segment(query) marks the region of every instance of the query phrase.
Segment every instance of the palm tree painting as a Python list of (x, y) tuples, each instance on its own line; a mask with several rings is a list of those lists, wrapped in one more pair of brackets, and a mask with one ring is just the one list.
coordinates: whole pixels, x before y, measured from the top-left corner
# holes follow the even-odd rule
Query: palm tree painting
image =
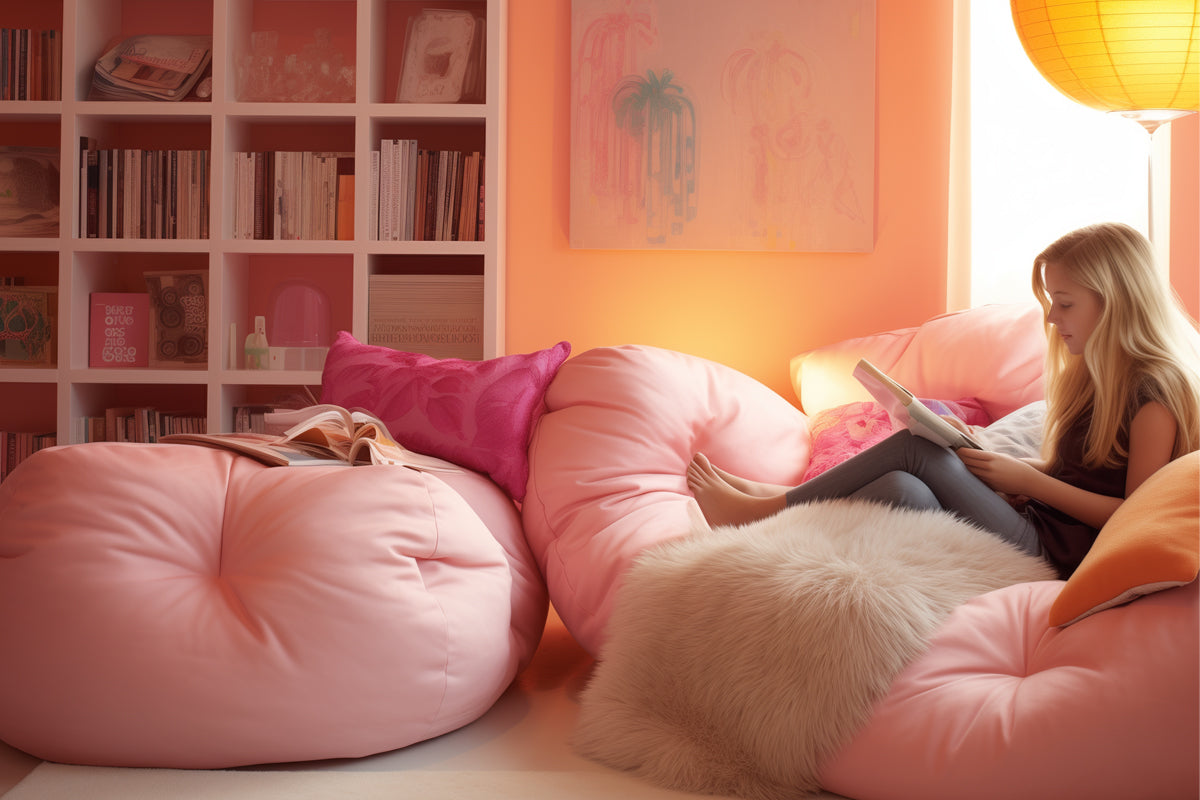
[(572, 0), (572, 94), (570, 246), (586, 248), (829, 251), (866, 252), (874, 246), (874, 0), (738, 0)]
[(634, 207), (626, 207), (626, 222), (642, 215), (646, 224), (647, 243), (666, 244), (670, 237), (682, 235), (685, 224), (696, 216), (696, 115), (692, 104), (678, 85), (674, 84), (672, 71), (664, 70), (659, 77), (651, 70), (647, 70), (646, 77), (631, 76), (620, 82), (613, 93), (612, 103), (617, 126), (627, 132), (632, 145), (626, 157), (638, 168), (625, 173), (629, 183), (623, 196), (643, 213), (634, 215)]

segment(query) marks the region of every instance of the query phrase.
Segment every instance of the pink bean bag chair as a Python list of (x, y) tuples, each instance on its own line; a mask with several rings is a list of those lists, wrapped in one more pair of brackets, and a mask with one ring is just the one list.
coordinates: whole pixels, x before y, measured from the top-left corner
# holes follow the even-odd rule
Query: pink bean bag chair
[(0, 488), (0, 739), (41, 759), (90, 765), (218, 768), (259, 763), (365, 756), (434, 737), (475, 720), (493, 704), (534, 652), (548, 613), (545, 589), (523, 537), (517, 508), (498, 486), (478, 473), (427, 473), (387, 466), (269, 468), (223, 451), (184, 445), (86, 444), (49, 449), (32, 456)]
[[(858, 800), (928, 800), (932, 798), (1196, 798), (1198, 785), (1200, 652), (1196, 576), (1200, 553), (1200, 514), (1197, 510), (1200, 458), (1193, 453), (1138, 491), (1106, 527), (1092, 554), (1071, 580), (1021, 583), (977, 596), (944, 617), (922, 647), (876, 698), (865, 721), (822, 758), (816, 777), (825, 788)], [(702, 450), (720, 467), (759, 480), (789, 485), (802, 479), (812, 462), (842, 459), (889, 432), (848, 375), (863, 355), (907, 384), (920, 397), (982, 415), (994, 443), (1005, 441), (1005, 426), (1038, 406), (1044, 338), (1039, 311), (1025, 306), (996, 306), (940, 317), (916, 328), (836, 344), (798, 357), (792, 366), (806, 414), (759, 383), (727, 367), (684, 354), (637, 346), (592, 349), (566, 362), (546, 395), (548, 412), (538, 423), (529, 452), (530, 476), (523, 512), (527, 538), (547, 581), (554, 607), (582, 645), (601, 659), (598, 670), (627, 653), (605, 648), (656, 647), (609, 626), (633, 565), (658, 558), (658, 548), (688, 535), (698, 516), (683, 475), (691, 454)], [(662, 663), (647, 662), (644, 676), (622, 676), (631, 697), (645, 688), (640, 682), (675, 670), (678, 651), (662, 648)], [(677, 609), (634, 606), (622, 614), (630, 620)], [(709, 623), (680, 614), (681, 625), (705, 628)], [(730, 608), (738, 608), (740, 593), (727, 591)], [(604, 709), (585, 709), (585, 717), (605, 718)], [(631, 603), (649, 593), (631, 586)]]

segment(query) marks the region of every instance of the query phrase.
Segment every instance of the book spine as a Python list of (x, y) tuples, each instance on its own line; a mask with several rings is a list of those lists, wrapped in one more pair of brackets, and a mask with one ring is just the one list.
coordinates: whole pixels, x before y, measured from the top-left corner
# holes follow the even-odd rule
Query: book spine
[(177, 223), (178, 238), (196, 238), (190, 217), (191, 209), (190, 198), (192, 191), (192, 166), (194, 162), (194, 151), (179, 151), (179, 168), (176, 189)]
[(475, 241), (484, 241), (484, 189), (487, 185), (487, 181), (484, 180), (484, 168), (487, 163), (487, 156), (479, 155), (479, 211), (476, 215), (475, 224)]
[(428, 183), (429, 165), (429, 151), (421, 149), (418, 153), (418, 163), (417, 176), (414, 188), (414, 226), (413, 239), (422, 241), (425, 237), (424, 233), (426, 214), (426, 195)]
[(18, 33), (17, 75), (16, 79), (17, 95), (16, 100), (27, 100), (27, 86), (28, 74), (27, 70), (28, 48), (28, 29), (22, 29)]
[(353, 240), (354, 236), (355, 196), (355, 177), (353, 173), (343, 174), (338, 175), (337, 198), (337, 216), (335, 222), (335, 235), (338, 240)]
[(114, 200), (114, 218), (113, 222), (114, 238), (125, 238), (125, 191), (126, 167), (124, 154), (122, 150), (116, 149), (111, 152), (114, 165), (113, 196)]
[(97, 223), (97, 238), (108, 238), (107, 229), (108, 199), (108, 170), (109, 154), (107, 150), (100, 150), (97, 155), (98, 160)]
[(428, 159), (428, 172), (426, 180), (425, 209), (425, 226), (422, 238), (427, 241), (433, 241), (437, 239), (438, 206), (437, 202), (441, 168), (439, 151), (427, 151)]
[(8, 75), (9, 41), (10, 29), (6, 28), (0, 28), (0, 100), (8, 100), (12, 99), (10, 95), (10, 85)]
[(368, 235), (371, 240), (379, 240), (379, 208), (380, 174), (380, 151), (371, 151), (370, 173), (369, 177), (370, 181), (368, 218)]
[(87, 238), (99, 238), (99, 194), (100, 190), (99, 157), (97, 150), (90, 146), (87, 152), (87, 223), (86, 234)]
[(392, 216), (394, 204), (395, 184), (395, 161), (393, 157), (394, 140), (384, 139), (381, 143), (380, 157), (379, 222), (379, 241), (390, 241), (394, 239)]
[(266, 158), (264, 152), (254, 152), (252, 156), (254, 173), (253, 178), (253, 239), (260, 240), (265, 238), (265, 222), (266, 208), (264, 196), (265, 184), (265, 166)]
[(280, 240), (284, 238), (283, 223), (284, 218), (283, 199), (284, 164), (284, 152), (276, 151), (271, 154), (274, 167), (274, 180), (272, 184), (272, 191), (273, 239)]
[(162, 200), (163, 174), (163, 157), (165, 150), (148, 151), (148, 161), (151, 172), (151, 177), (147, 191), (149, 202), (150, 229), (149, 234), (151, 238), (159, 239), (164, 237), (164, 212)]
[(87, 155), (92, 146), (90, 138), (86, 136), (79, 136), (79, 173), (78, 186), (79, 190), (78, 201), (78, 238), (86, 238), (87, 232), (88, 209), (87, 204), (88, 199), (87, 180)]
[(153, 164), (150, 152), (142, 150), (140, 154), (139, 163), (141, 174), (139, 179), (140, 193), (140, 238), (153, 238), (152, 221), (153, 216), (152, 193), (154, 179), (153, 174)]
[(172, 150), (169, 155), (169, 184), (167, 188), (168, 218), (168, 238), (176, 239), (180, 238), (178, 228), (178, 186), (179, 172), (178, 167), (179, 151)]
[(243, 152), (233, 153), (233, 166), (234, 170), (233, 183), (233, 191), (230, 195), (233, 201), (233, 205), (231, 217), (233, 226), (232, 239), (249, 239), (251, 235), (246, 223), (247, 207), (247, 175), (249, 154)]
[[(457, 151), (454, 155), (455, 161), (455, 168), (453, 186), (453, 195), (450, 199), (450, 223), (451, 239), (456, 241), (460, 240), (459, 226), (462, 218), (461, 209), (463, 190), (463, 182), (465, 178), (465, 154)], [(468, 237), (461, 237), (462, 241)]]
[(263, 238), (269, 240), (275, 238), (275, 220), (273, 196), (275, 177), (275, 155), (267, 150), (261, 153), (264, 164), (263, 193), (263, 209), (264, 227)]
[(407, 165), (409, 178), (405, 187), (405, 240), (413, 240), (416, 235), (416, 227), (415, 223), (416, 211), (417, 186), (419, 179), (419, 150), (417, 140), (407, 140)]
[(310, 152), (300, 152), (299, 157), (300, 164), (298, 180), (295, 191), (298, 210), (298, 225), (297, 238), (302, 239), (309, 239), (313, 238), (314, 227), (312, 214), (313, 200), (314, 194), (319, 191), (314, 154)]

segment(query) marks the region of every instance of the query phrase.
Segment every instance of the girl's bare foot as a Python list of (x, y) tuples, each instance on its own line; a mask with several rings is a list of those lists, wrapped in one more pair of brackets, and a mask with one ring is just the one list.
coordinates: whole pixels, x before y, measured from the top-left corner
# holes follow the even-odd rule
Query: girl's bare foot
[[(776, 487), (776, 493), (767, 494), (772, 486), (741, 479), (719, 470), (702, 454), (697, 454), (687, 468), (687, 483), (708, 523), (713, 526), (730, 525), (741, 525), (767, 517), (783, 509), (786, 504), (784, 494), (779, 490), (787, 487)], [(752, 494), (735, 485), (730, 478), (744, 485), (761, 494)]]
[(779, 485), (755, 481), (729, 473), (713, 464), (702, 454), (697, 454), (696, 458), (704, 459), (712, 471), (732, 487), (746, 494), (757, 497), (772, 497), (783, 494), (791, 488), (791, 486)]

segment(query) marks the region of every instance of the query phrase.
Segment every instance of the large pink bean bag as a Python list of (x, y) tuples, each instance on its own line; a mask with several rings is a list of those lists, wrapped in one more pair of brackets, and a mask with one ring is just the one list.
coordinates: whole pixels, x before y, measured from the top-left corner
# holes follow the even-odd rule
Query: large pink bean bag
[(985, 800), (1085, 798), (1092, 800), (1182, 800), (1200, 795), (1200, 676), (1197, 641), (1200, 624), (1197, 583), (1160, 592), (1061, 629), (1047, 625), (1047, 615), (1063, 585), (1059, 581), (1017, 585), (984, 595), (957, 609), (936, 634), (928, 651), (899, 675), (867, 725), (822, 771), (822, 784), (831, 791), (859, 800)]
[[(1196, 798), (1200, 744), (1197, 591), (1195, 581), (1200, 554), (1199, 459), (1193, 454), (1142, 487), (1112, 520), (1073, 580), (1026, 583), (986, 594), (964, 605), (941, 624), (925, 652), (900, 673), (861, 731), (821, 772), (825, 787), (858, 800), (930, 800), (934, 798)], [(696, 513), (683, 473), (694, 451), (704, 451), (720, 466), (755, 479), (779, 483), (798, 482), (817, 443), (808, 436), (811, 418), (745, 375), (689, 355), (630, 345), (588, 351), (565, 363), (547, 393), (548, 412), (538, 424), (530, 450), (531, 475), (523, 514), (527, 535), (560, 616), (585, 648), (601, 657), (616, 594), (629, 567), (647, 548), (687, 533)], [(905, 378), (919, 396), (956, 400), (974, 397), (970, 388), (934, 368), (959, 369), (971, 354), (988, 365), (983, 390), (993, 413), (1006, 413), (1040, 393), (1041, 343), (1026, 309), (992, 308), (937, 319), (935, 336), (905, 331), (902, 355), (923, 367)], [(804, 386), (821, 379), (817, 361), (848, 367), (880, 343), (869, 336), (856, 346), (838, 344), (814, 355), (804, 373)], [(1013, 328), (1022, 332), (983, 351), (969, 327), (980, 319), (993, 332)], [(851, 402), (857, 398), (834, 391), (832, 402)]]
[(473, 721), (491, 706), (534, 652), (546, 618), (546, 592), (523, 538), (516, 507), (500, 489), (478, 473), (424, 473), (388, 466), (268, 468), (222, 451), (183, 445), (86, 444), (46, 450), (26, 461), (0, 488), (0, 739), (41, 759), (80, 764), (203, 768), (368, 755), (434, 737)]
[(684, 476), (693, 453), (703, 450), (725, 468), (758, 480), (786, 483), (798, 482), (809, 459), (809, 437), (803, 414), (766, 386), (727, 366), (685, 354), (641, 345), (593, 349), (565, 362), (546, 394), (548, 413), (540, 420), (529, 449), (530, 479), (522, 511), (527, 538), (547, 581), (555, 608), (578, 642), (593, 654), (598, 653), (622, 573), (645, 547), (687, 532), (696, 509)]

